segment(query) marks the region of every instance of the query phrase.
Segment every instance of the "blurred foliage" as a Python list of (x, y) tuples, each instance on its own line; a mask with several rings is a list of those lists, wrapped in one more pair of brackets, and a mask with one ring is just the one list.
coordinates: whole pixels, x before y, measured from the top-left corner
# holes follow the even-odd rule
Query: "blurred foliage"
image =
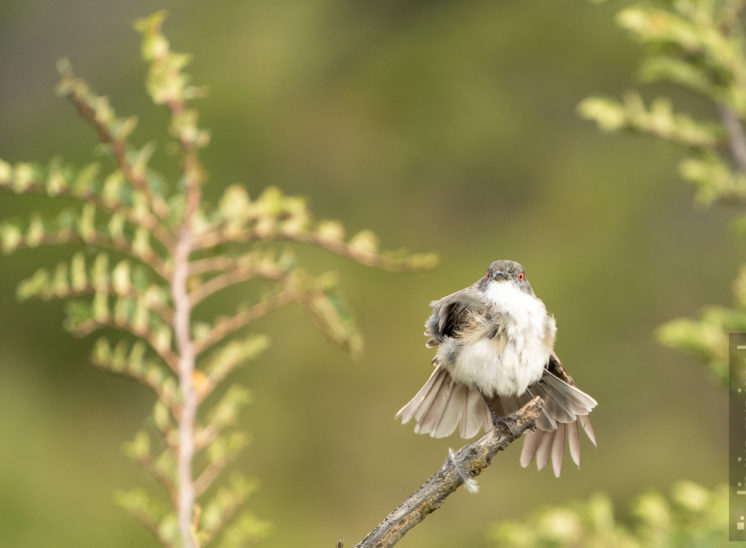
[[(637, 3), (617, 13), (616, 22), (644, 46), (645, 56), (639, 69), (639, 77), (644, 83), (667, 82), (701, 95), (713, 106), (719, 117), (703, 120), (676, 111), (669, 97), (656, 97), (648, 105), (637, 90), (626, 93), (622, 101), (597, 95), (583, 100), (577, 108), (581, 116), (595, 121), (602, 130), (610, 132), (625, 131), (654, 137), (681, 150), (685, 156), (679, 161), (679, 171), (682, 177), (695, 185), (697, 202), (707, 206), (717, 203), (746, 204), (746, 144), (742, 124), (746, 117), (746, 52), (741, 14), (746, 5), (742, 0), (676, 0)], [(656, 547), (723, 546), (728, 543), (728, 486), (722, 485), (711, 491), (689, 481), (681, 481), (674, 486), (670, 503), (656, 491), (637, 497), (630, 510), (634, 521), (629, 525), (615, 520), (612, 502), (606, 494), (596, 494), (587, 501), (543, 510), (525, 522), (503, 522), (493, 526), (491, 537), (498, 545), (509, 546), (569, 547), (574, 546)], [(745, 265), (733, 285), (737, 308), (707, 306), (699, 319), (676, 319), (657, 329), (658, 338), (663, 344), (689, 352), (703, 362), (722, 387), (729, 387), (728, 332), (746, 332), (746, 269)]]
[[(204, 199), (217, 205), (226, 187), (239, 180), (254, 202), (269, 184), (305, 198), (317, 218), (338, 218), (350, 234), (371, 226), (382, 240), (438, 252), (443, 264), (426, 275), (393, 275), (305, 246), (291, 244), (300, 264), (315, 274), (334, 268), (365, 339), (365, 351), (356, 361), (318, 336), (300, 307), (288, 306), (262, 318), (246, 336), (267, 334), (261, 358), (231, 371), (229, 379), (251, 388), (251, 407), (239, 416), (252, 444), (229, 469), (259, 480), (259, 491), (248, 500), (252, 511), (275, 524), (264, 545), (278, 548), (354, 542), (439, 466), (460, 440), (421, 438), (391, 420), (395, 412), (421, 385), (432, 359), (421, 336), (429, 301), (470, 284), (491, 260), (511, 257), (528, 267), (533, 286), (559, 320), (558, 352), (581, 386), (603, 403), (597, 413), (600, 446), (560, 479), (519, 468), (510, 452), (482, 476), (480, 496), (457, 493), (437, 517), (410, 532), (402, 547), (485, 546), (484, 526), (498, 516), (518, 519), (542, 504), (557, 505), (602, 489), (617, 505), (648, 489), (664, 490), (682, 476), (709, 486), (721, 481), (727, 448), (726, 395), (711, 386), (693, 358), (661, 348), (649, 333), (666, 319), (688, 315), (703, 303), (729, 303), (728, 285), (744, 255), (727, 234), (725, 207), (714, 204), (712, 214), (691, 211), (691, 189), (676, 179), (671, 146), (618, 133), (601, 139), (595, 127), (575, 115), (574, 105), (592, 89), (613, 95), (627, 86), (638, 55), (611, 17), (621, 4), (530, 2), (375, 2), (254, 0), (230, 3), (162, 0), (169, 11), (168, 38), (195, 53), (189, 68), (197, 84), (210, 83), (209, 100), (199, 101), (200, 125), (211, 129), (211, 143), (199, 154), (210, 171)], [(138, 390), (86, 362), (98, 334), (78, 341), (60, 330), (63, 302), (16, 301), (12, 288), (36, 268), (69, 261), (81, 247), (47, 246), (0, 257), (0, 341), (3, 349), (0, 433), (0, 545), (46, 547), (151, 546), (157, 543), (110, 500), (112, 491), (138, 485), (157, 495), (158, 486), (119, 450), (154, 409), (150, 389)], [(98, 160), (107, 176), (110, 162), (92, 132), (52, 94), (55, 61), (61, 54), (73, 59), (76, 71), (109, 95), (118, 115), (139, 114), (132, 144), (157, 143), (149, 165), (171, 184), (180, 178), (166, 109), (155, 107), (142, 89), (146, 68), (138, 57), (139, 39), (128, 23), (155, 9), (150, 1), (0, 2), (0, 158), (29, 161), (62, 156), (77, 169)], [(77, 205), (72, 198), (1, 194), (0, 217), (54, 218), (59, 209)], [(260, 282), (215, 295), (195, 309), (204, 320), (230, 312), (241, 302), (257, 299)], [(705, 117), (679, 88), (652, 86), (697, 120)], [(205, 373), (217, 351), (206, 353), (200, 369)], [(113, 254), (110, 269), (121, 260), (136, 261)], [(83, 251), (88, 266), (98, 255)]]
[[(177, 471), (187, 393), (194, 393), (198, 403), (207, 399), (234, 369), (257, 357), (267, 346), (267, 338), (256, 334), (237, 340), (230, 338), (270, 311), (289, 303), (297, 303), (325, 335), (354, 354), (360, 351), (362, 338), (338, 290), (337, 278), (332, 272), (313, 276), (300, 267), (291, 248), (268, 245), (279, 242), (301, 243), (323, 248), (363, 264), (394, 270), (421, 270), (434, 266), (434, 255), (380, 251), (378, 238), (367, 229), (348, 239), (339, 221), (314, 221), (302, 197), (288, 196), (271, 186), (252, 200), (242, 185), (228, 185), (216, 206), (202, 204), (200, 188), (207, 178), (196, 152), (209, 143), (209, 133), (197, 125), (198, 113), (187, 105), (205, 91), (192, 85), (183, 70), (190, 56), (173, 52), (161, 31), (164, 13), (159, 12), (135, 24), (143, 36), (142, 56), (149, 65), (146, 88), (154, 104), (167, 106), (170, 114), (169, 133), (180, 151), (180, 181), (171, 185), (149, 163), (155, 149), (152, 143), (136, 149), (127, 141), (138, 120), (117, 117), (107, 98), (95, 94), (85, 81), (75, 75), (68, 61), (60, 62), (59, 94), (69, 99), (92, 128), (113, 162), (113, 169), (95, 162), (79, 169), (55, 159), (48, 166), (0, 161), (0, 188), (16, 194), (38, 194), (80, 203), (50, 216), (34, 213), (29, 220), (5, 220), (0, 228), (3, 253), (46, 245), (79, 244), (85, 248), (52, 269), (41, 269), (18, 286), (19, 298), (72, 299), (66, 309), (65, 327), (78, 337), (105, 329), (121, 331), (130, 336), (112, 343), (106, 336), (95, 343), (92, 361), (100, 367), (132, 379), (151, 389), (158, 398), (147, 428), (139, 431), (125, 449), (161, 486), (172, 504), (164, 503), (140, 488), (118, 494), (117, 501), (139, 519), (165, 546), (181, 546), (186, 540), (177, 518), (182, 486)], [(195, 428), (188, 431), (196, 455), (192, 480), (195, 495), (204, 501), (189, 510), (188, 523), (194, 523), (197, 545), (206, 545), (222, 535), (222, 546), (243, 546), (268, 534), (268, 524), (248, 513), (238, 514), (248, 497), (256, 490), (256, 484), (235, 473), (226, 487), (213, 488), (216, 478), (231, 464), (250, 439), (236, 427), (240, 409), (252, 400), (250, 392), (234, 383), (204, 410)], [(190, 309), (218, 292), (244, 282), (259, 280), (265, 283), (254, 303), (240, 304), (234, 315), (195, 321)], [(195, 354), (212, 351), (190, 377), (182, 372), (183, 346), (178, 342), (179, 283), (188, 287), (186, 319)], [(178, 255), (185, 240), (189, 246), (180, 282)]]
[[(678, 0), (637, 3), (617, 13), (616, 22), (643, 46), (645, 54), (639, 70), (639, 77), (644, 83), (668, 82), (703, 97), (719, 117), (699, 121), (690, 115), (676, 112), (672, 100), (666, 97), (655, 98), (647, 107), (639, 92), (628, 92), (622, 101), (598, 96), (585, 99), (578, 108), (581, 115), (596, 121), (604, 131), (626, 131), (648, 135), (672, 144), (684, 153), (679, 165), (680, 176), (695, 185), (697, 201), (705, 206), (715, 203), (746, 204), (746, 142), (742, 125), (746, 117), (746, 54), (742, 13), (746, 3), (740, 0)], [(724, 386), (728, 386), (728, 332), (746, 330), (746, 267), (742, 267), (739, 277), (734, 284), (736, 308), (708, 307), (698, 319), (679, 319), (669, 322), (658, 330), (659, 340), (664, 344), (691, 353), (701, 360)]]
[(728, 544), (728, 486), (722, 485), (711, 490), (689, 481), (680, 481), (672, 488), (670, 500), (655, 492), (646, 493), (636, 498), (630, 506), (630, 521), (615, 517), (611, 501), (606, 494), (594, 494), (587, 500), (539, 510), (525, 522), (504, 522), (493, 526), (489, 536), (496, 546), (524, 547), (529, 548), (574, 547), (605, 548), (685, 548), (695, 546), (702, 548), (724, 546)]

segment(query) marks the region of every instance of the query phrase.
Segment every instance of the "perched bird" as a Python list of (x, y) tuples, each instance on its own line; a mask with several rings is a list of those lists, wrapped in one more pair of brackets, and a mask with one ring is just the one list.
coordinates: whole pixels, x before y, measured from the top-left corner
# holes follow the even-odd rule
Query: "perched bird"
[(426, 323), (427, 347), (438, 347), (433, 362), (435, 370), (420, 391), (395, 415), (405, 423), (415, 418), (415, 432), (438, 438), (448, 436), (458, 427), (461, 438), (471, 438), (480, 431), (505, 422), (505, 418), (536, 395), (544, 399), (543, 411), (536, 421), (536, 430), (526, 433), (520, 459), (521, 465), (526, 468), (535, 457), (538, 469), (542, 469), (551, 458), (555, 476), (559, 477), (567, 437), (571, 458), (578, 466), (580, 457), (579, 424), (595, 446), (595, 436), (588, 415), (597, 404), (595, 399), (578, 389), (553, 350), (557, 325), (541, 300), (535, 296), (522, 265), (514, 261), (501, 260), (490, 263), (486, 276), (468, 287), (431, 303), (432, 313)]

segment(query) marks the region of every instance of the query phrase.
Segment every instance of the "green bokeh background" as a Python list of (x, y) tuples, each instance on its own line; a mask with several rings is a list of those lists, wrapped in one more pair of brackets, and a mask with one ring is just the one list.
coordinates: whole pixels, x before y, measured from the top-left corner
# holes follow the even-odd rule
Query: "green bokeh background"
[[(430, 301), (473, 282), (492, 259), (511, 258), (522, 262), (535, 289), (559, 321), (558, 353), (579, 384), (600, 402), (593, 416), (599, 448), (584, 441), (581, 470), (567, 464), (561, 478), (518, 466), (518, 445), (501, 455), (480, 479), (480, 494), (455, 493), (437, 513), (405, 537), (402, 547), (487, 546), (488, 523), (601, 490), (620, 503), (649, 488), (667, 489), (674, 480), (686, 477), (710, 486), (725, 479), (727, 471), (726, 396), (693, 359), (658, 346), (651, 331), (667, 319), (696, 313), (704, 303), (730, 303), (730, 281), (743, 254), (731, 230), (729, 209), (698, 210), (692, 206), (692, 190), (676, 178), (674, 151), (649, 140), (602, 134), (575, 114), (576, 103), (593, 92), (616, 94), (631, 86), (638, 50), (612, 22), (617, 6), (541, 0), (527, 2), (309, 1), (183, 2), (0, 1), (0, 158), (45, 161), (58, 153), (80, 165), (90, 158), (95, 136), (54, 93), (56, 59), (66, 55), (97, 91), (109, 95), (118, 113), (141, 115), (133, 141), (159, 140), (157, 166), (172, 175), (174, 159), (163, 138), (167, 115), (151, 105), (142, 85), (145, 71), (132, 21), (165, 6), (171, 13), (165, 29), (175, 50), (192, 52), (194, 81), (210, 85), (210, 97), (200, 102), (201, 122), (214, 136), (203, 157), (211, 179), (204, 193), (213, 201), (227, 184), (242, 181), (254, 196), (269, 183), (308, 197), (317, 217), (340, 218), (351, 232), (372, 227), (387, 246), (439, 253), (441, 266), (427, 274), (391, 274), (355, 265), (321, 251), (303, 254), (312, 269), (337, 269), (366, 339), (366, 353), (357, 362), (329, 344), (296, 308), (279, 311), (255, 327), (271, 336), (272, 348), (234, 376), (256, 395), (242, 420), (254, 439), (236, 466), (262, 483), (249, 508), (275, 525), (266, 546), (332, 546), (341, 535), (352, 546), (439, 466), (459, 439), (432, 440), (394, 422), (393, 416), (429, 376), (431, 355), (420, 336)], [(88, 365), (90, 340), (73, 340), (61, 328), (61, 303), (16, 303), (15, 285), (38, 266), (53, 264), (71, 252), (61, 248), (19, 253), (0, 261), (0, 545), (14, 547), (122, 547), (151, 545), (150, 535), (112, 502), (114, 490), (151, 483), (121, 450), (152, 409), (151, 393)], [(0, 218), (54, 208), (47, 199), (2, 195)], [(208, 317), (236, 300), (235, 292), (203, 308)], [(680, 97), (688, 106), (707, 112), (694, 98)], [(676, 93), (662, 86), (650, 92)]]

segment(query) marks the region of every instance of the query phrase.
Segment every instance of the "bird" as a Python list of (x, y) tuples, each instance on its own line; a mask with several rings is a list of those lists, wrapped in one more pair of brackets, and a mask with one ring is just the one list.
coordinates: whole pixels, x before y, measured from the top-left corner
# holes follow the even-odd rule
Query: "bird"
[(512, 260), (498, 260), (489, 264), (486, 275), (468, 287), (429, 303), (433, 311), (425, 323), (426, 347), (438, 349), (432, 361), (435, 370), (417, 394), (396, 413), (403, 425), (414, 418), (416, 432), (439, 438), (450, 436), (458, 426), (460, 436), (466, 439), (474, 437), (482, 428), (486, 431), (501, 424), (511, 427), (505, 418), (536, 396), (541, 396), (544, 404), (533, 430), (526, 433), (519, 462), (525, 469), (535, 457), (538, 470), (544, 468), (551, 458), (554, 475), (560, 477), (566, 439), (572, 461), (578, 466), (580, 462), (579, 428), (583, 430), (595, 447), (597, 441), (588, 415), (597, 404), (595, 399), (579, 389), (554, 352), (556, 321), (533, 291), (522, 265)]

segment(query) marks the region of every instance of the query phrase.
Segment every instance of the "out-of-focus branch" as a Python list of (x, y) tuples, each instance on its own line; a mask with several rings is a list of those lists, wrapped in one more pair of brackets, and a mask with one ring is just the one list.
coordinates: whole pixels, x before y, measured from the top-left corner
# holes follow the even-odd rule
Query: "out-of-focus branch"
[(80, 337), (84, 337), (102, 328), (111, 328), (125, 331), (146, 342), (153, 350), (174, 372), (178, 373), (178, 367), (179, 357), (171, 348), (162, 348), (156, 339), (155, 333), (150, 327), (139, 328), (128, 321), (120, 321), (112, 317), (100, 320), (93, 318), (84, 321), (74, 326), (71, 330), (73, 334)]
[[(103, 121), (97, 115), (96, 111), (87, 99), (84, 88), (77, 86), (71, 86), (65, 95), (72, 103), (82, 118), (89, 122), (95, 128), (99, 140), (103, 143), (109, 145), (118, 167), (126, 179), (138, 190), (144, 193), (148, 198), (153, 210), (159, 217), (164, 218), (168, 215), (169, 209), (163, 199), (153, 193), (148, 184), (144, 174), (134, 167), (127, 155), (128, 149), (126, 141), (115, 136)], [(62, 76), (63, 80), (73, 81), (77, 79), (71, 68), (63, 67)]]
[(149, 456), (139, 456), (137, 461), (157, 482), (168, 496), (175, 509), (178, 503), (177, 498), (176, 488), (171, 479), (163, 471), (159, 469), (157, 464), (153, 458)]
[(195, 249), (209, 249), (220, 245), (232, 243), (243, 243), (255, 241), (284, 241), (300, 243), (319, 247), (367, 266), (394, 271), (422, 270), (432, 268), (436, 260), (432, 255), (423, 256), (422, 264), (413, 265), (408, 261), (401, 261), (373, 252), (364, 251), (344, 241), (325, 238), (311, 232), (290, 233), (279, 231), (268, 232), (262, 229), (254, 228), (247, 228), (233, 234), (228, 235), (219, 230), (203, 233), (195, 237)]
[(45, 245), (88, 244), (101, 248), (117, 251), (141, 262), (150, 268), (164, 280), (169, 280), (170, 268), (158, 254), (151, 249), (146, 254), (138, 251), (133, 243), (123, 238), (113, 238), (97, 232), (84, 239), (77, 233), (69, 230), (45, 233), (40, 239), (32, 244), (24, 240), (18, 243), (16, 249), (30, 248)]
[(537, 418), (543, 407), (543, 400), (537, 396), (507, 418), (510, 430), (505, 424), (493, 429), (476, 441), (465, 446), (449, 457), (443, 467), (439, 470), (400, 506), (393, 511), (368, 535), (353, 548), (383, 548), (392, 546), (402, 538), (406, 533), (443, 504), (447, 496), (456, 491), (466, 480), (477, 476), (488, 466), (496, 453), (504, 449), (519, 437), (526, 430), (533, 427)]
[(244, 282), (254, 278), (261, 278), (266, 280), (277, 281), (282, 280), (283, 274), (279, 269), (264, 269), (249, 265), (244, 267), (240, 267), (216, 276), (198, 286), (195, 290), (190, 293), (190, 297), (193, 307), (206, 298), (215, 293), (236, 284)]
[[(174, 239), (169, 230), (154, 216), (141, 213), (127, 206), (122, 201), (108, 201), (103, 199), (100, 194), (92, 191), (77, 192), (69, 188), (63, 188), (55, 191), (55, 196), (62, 196), (77, 199), (85, 203), (91, 203), (101, 210), (113, 214), (121, 215), (126, 221), (136, 226), (141, 226), (149, 230), (152, 235), (167, 249), (174, 245)], [(27, 193), (32, 193), (49, 196), (49, 192), (42, 182), (37, 181), (29, 184), (22, 192)]]
[(746, 138), (744, 135), (743, 128), (736, 112), (730, 107), (721, 103), (719, 107), (721, 118), (728, 135), (728, 141), (732, 157), (742, 172), (746, 172)]
[(232, 333), (238, 330), (271, 311), (284, 305), (295, 301), (308, 295), (308, 292), (293, 290), (284, 290), (248, 308), (242, 310), (233, 316), (219, 322), (205, 337), (198, 340), (195, 344), (196, 355), (200, 353), (219, 342)]

